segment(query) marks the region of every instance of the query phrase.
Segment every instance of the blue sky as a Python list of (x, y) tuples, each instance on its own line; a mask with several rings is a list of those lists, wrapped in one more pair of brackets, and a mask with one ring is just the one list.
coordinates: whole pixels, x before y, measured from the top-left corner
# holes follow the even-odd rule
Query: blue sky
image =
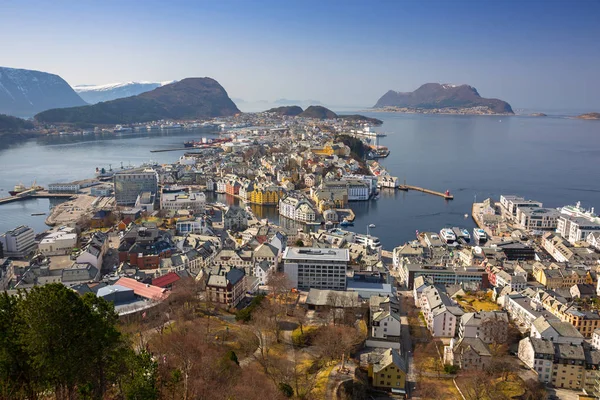
[(482, 96), (505, 99), (515, 107), (554, 109), (600, 109), (600, 2), (594, 0), (564, 1), (545, 0), (499, 1), (310, 1), (132, 1), (20, 1), (4, 0), (0, 9), (0, 65), (58, 73), (71, 84), (98, 84), (135, 80), (160, 81), (196, 76), (209, 76), (218, 80), (233, 97), (249, 101), (287, 99), (317, 99), (329, 105), (371, 106), (389, 89), (410, 91), (427, 82), (468, 83), (477, 88)]

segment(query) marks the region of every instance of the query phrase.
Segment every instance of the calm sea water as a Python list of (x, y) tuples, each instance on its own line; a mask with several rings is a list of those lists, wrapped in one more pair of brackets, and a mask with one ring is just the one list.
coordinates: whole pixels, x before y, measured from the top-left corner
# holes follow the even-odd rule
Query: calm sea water
[[(387, 137), (380, 139), (380, 144), (390, 147), (391, 155), (381, 163), (394, 175), (410, 184), (440, 191), (450, 190), (456, 196), (453, 201), (417, 192), (403, 192), (383, 191), (379, 200), (351, 204), (357, 216), (353, 230), (364, 233), (368, 224), (376, 224), (371, 234), (379, 236), (385, 248), (390, 249), (413, 238), (416, 231), (437, 231), (446, 226), (474, 227), (470, 217), (465, 219), (475, 198), (479, 201), (489, 197), (498, 199), (501, 194), (516, 194), (541, 201), (547, 206), (556, 207), (581, 201), (584, 206), (600, 208), (600, 122), (553, 117), (530, 117), (454, 116), (374, 113), (369, 115), (384, 120), (384, 124), (375, 130), (387, 133)], [(183, 152), (149, 153), (153, 149), (181, 146), (183, 141), (215, 134), (203, 132), (178, 132), (180, 133), (108, 137), (74, 137), (33, 140), (6, 148), (0, 144), (0, 196), (4, 196), (17, 183), (31, 184), (34, 180), (43, 185), (50, 183), (92, 177), (96, 167), (118, 167), (121, 163), (138, 165), (144, 161), (175, 162)], [(43, 218), (30, 213), (47, 212), (51, 206), (48, 200), (36, 199), (0, 206), (0, 232), (26, 223), (39, 231), (45, 229)], [(258, 216), (278, 221), (276, 209), (254, 208)]]

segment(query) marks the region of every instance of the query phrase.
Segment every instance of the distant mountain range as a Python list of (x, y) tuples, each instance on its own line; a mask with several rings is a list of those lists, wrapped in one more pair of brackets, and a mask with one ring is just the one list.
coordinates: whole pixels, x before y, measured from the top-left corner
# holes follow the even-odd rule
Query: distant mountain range
[(401, 108), (422, 109), (459, 108), (488, 107), (494, 113), (513, 114), (513, 110), (507, 102), (497, 99), (492, 99), (482, 98), (474, 87), (467, 85), (456, 85), (448, 84), (428, 83), (423, 85), (413, 92), (399, 92), (391, 90), (384, 94), (375, 104), (374, 108), (395, 107)]
[(0, 67), (0, 113), (21, 117), (30, 117), (40, 112), (51, 108), (80, 106), (86, 104), (68, 84), (67, 82), (57, 75), (38, 71)]
[(101, 124), (122, 124), (151, 121), (163, 119), (200, 119), (233, 115), (240, 112), (223, 87), (215, 80), (211, 78), (188, 78), (177, 82), (159, 87), (151, 91), (133, 96), (81, 107), (53, 109), (35, 115), (37, 121), (50, 123)]
[(306, 106), (315, 105), (320, 105), (324, 104), (317, 100), (291, 100), (283, 98), (281, 98), (274, 101), (274, 104), (287, 105), (302, 105)]
[(81, 85), (73, 86), (73, 88), (83, 100), (90, 104), (95, 104), (101, 102), (138, 95), (152, 90), (164, 85), (173, 83), (176, 81), (156, 82), (144, 82), (146, 81), (136, 82), (132, 82), (105, 84), (106, 85)]

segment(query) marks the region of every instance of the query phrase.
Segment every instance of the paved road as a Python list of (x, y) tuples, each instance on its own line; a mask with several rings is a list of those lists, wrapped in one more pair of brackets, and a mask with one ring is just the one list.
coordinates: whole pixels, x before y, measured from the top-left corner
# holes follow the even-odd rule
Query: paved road
[(416, 373), (413, 356), (413, 347), (408, 318), (407, 315), (407, 307), (411, 306), (404, 303), (406, 302), (414, 305), (414, 301), (412, 295), (412, 291), (408, 290), (398, 290), (398, 297), (400, 305), (401, 331), (401, 350), (404, 356), (408, 366), (407, 381), (407, 386), (409, 393), (416, 387)]

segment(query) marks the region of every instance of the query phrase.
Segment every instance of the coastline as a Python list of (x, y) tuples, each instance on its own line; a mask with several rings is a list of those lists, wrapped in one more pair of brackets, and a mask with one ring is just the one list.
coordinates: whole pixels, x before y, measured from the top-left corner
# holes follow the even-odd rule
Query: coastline
[(387, 113), (410, 114), (433, 115), (454, 115), (477, 116), (515, 116), (518, 114), (512, 113), (491, 113), (469, 112), (436, 112), (429, 110), (419, 110), (415, 109), (411, 110), (400, 110), (388, 109), (375, 108), (368, 110), (361, 110), (357, 112)]

